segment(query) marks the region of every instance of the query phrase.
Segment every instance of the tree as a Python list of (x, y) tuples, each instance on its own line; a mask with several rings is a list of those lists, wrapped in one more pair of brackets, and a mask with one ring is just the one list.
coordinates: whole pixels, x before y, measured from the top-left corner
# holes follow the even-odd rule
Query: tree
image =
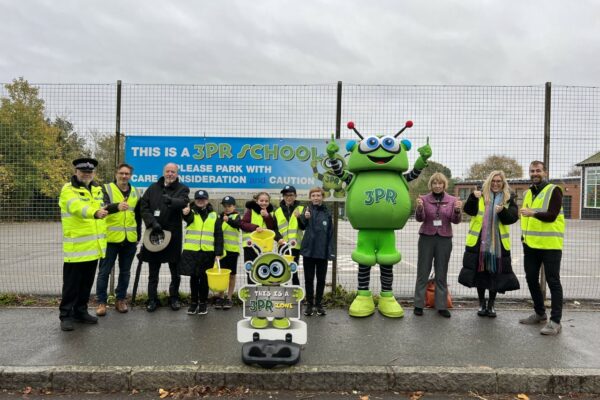
[[(112, 182), (114, 178), (115, 168), (115, 148), (116, 144), (115, 135), (95, 131), (91, 133), (92, 139), (92, 150), (93, 156), (98, 160), (97, 177), (97, 181), (105, 183)], [(119, 160), (123, 163), (124, 157), (124, 142), (123, 138), (120, 142)]]
[(91, 151), (87, 148), (85, 139), (76, 132), (74, 131), (74, 127), (72, 123), (66, 119), (58, 116), (54, 122), (47, 120), (47, 123), (59, 129), (59, 135), (58, 139), (59, 147), (62, 151), (61, 158), (66, 161), (73, 160), (80, 157), (91, 157)]
[(581, 176), (582, 171), (581, 167), (577, 166), (578, 165), (573, 165), (566, 175), (568, 177), (577, 177)]
[(492, 171), (498, 170), (502, 170), (505, 174), (507, 178), (523, 178), (523, 170), (517, 160), (506, 156), (498, 155), (493, 155), (486, 158), (483, 162), (472, 164), (467, 175), (467, 180), (485, 180)]
[[(6, 85), (8, 97), (0, 99), (0, 172), (8, 177), (2, 179), (2, 193), (0, 193), (0, 217), (21, 218), (32, 218), (58, 214), (57, 207), (42, 207), (35, 202), (41, 199), (56, 198), (71, 169), (70, 165), (63, 157), (63, 144), (60, 139), (61, 130), (46, 120), (44, 116), (44, 101), (39, 98), (39, 91), (21, 77)], [(5, 187), (10, 191), (4, 194)]]

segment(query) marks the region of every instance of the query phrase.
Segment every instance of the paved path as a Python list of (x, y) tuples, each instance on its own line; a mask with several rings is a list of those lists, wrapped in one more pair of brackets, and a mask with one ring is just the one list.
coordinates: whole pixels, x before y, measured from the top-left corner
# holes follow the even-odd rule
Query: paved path
[(227, 311), (210, 309), (207, 316), (188, 316), (183, 309), (176, 313), (164, 307), (152, 315), (139, 308), (125, 314), (117, 314), (113, 310), (96, 325), (77, 325), (74, 332), (60, 332), (57, 310), (40, 308), (0, 308), (0, 387), (22, 387), (26, 384), (92, 390), (122, 389), (201, 384), (235, 386), (243, 385), (260, 389), (335, 390), (355, 389), (376, 390), (417, 390), (461, 392), (471, 389), (481, 392), (600, 392), (600, 353), (597, 333), (600, 329), (600, 312), (568, 311), (564, 316), (562, 333), (555, 338), (539, 335), (540, 326), (523, 326), (516, 321), (527, 315), (526, 311), (500, 309), (496, 319), (476, 317), (475, 310), (454, 310), (451, 319), (445, 319), (428, 309), (423, 317), (415, 317), (408, 308), (405, 318), (397, 320), (387, 319), (377, 314), (367, 319), (352, 319), (342, 310), (329, 310), (328, 316), (304, 318), (308, 325), (308, 342), (303, 348), (301, 362), (296, 366), (273, 371), (242, 365), (241, 346), (236, 340), (236, 323), (241, 317), (241, 310), (237, 307)]

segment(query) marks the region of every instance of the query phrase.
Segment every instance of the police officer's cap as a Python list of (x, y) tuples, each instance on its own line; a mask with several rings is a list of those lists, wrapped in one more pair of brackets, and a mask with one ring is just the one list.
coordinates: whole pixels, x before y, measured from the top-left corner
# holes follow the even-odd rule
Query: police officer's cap
[(209, 197), (208, 192), (207, 192), (204, 190), (199, 190), (195, 192), (194, 199), (198, 200), (199, 199), (208, 199)]
[(287, 185), (281, 190), (281, 194), (285, 194), (290, 193), (296, 194), (296, 189), (295, 187), (290, 185)]
[(81, 158), (74, 160), (72, 163), (75, 168), (82, 171), (87, 172), (93, 172), (97, 166), (99, 162), (95, 159), (91, 158)]
[(230, 196), (226, 196), (222, 199), (221, 204), (224, 205), (235, 205), (236, 203), (236, 201), (234, 197)]

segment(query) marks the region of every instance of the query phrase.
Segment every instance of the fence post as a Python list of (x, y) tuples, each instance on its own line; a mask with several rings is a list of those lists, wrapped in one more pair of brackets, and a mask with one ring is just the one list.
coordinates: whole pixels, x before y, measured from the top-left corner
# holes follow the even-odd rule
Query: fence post
[(115, 170), (121, 161), (120, 158), (120, 153), (121, 131), (120, 127), (121, 115), (121, 92), (122, 84), (121, 80), (117, 80), (117, 87), (116, 110), (116, 119), (115, 142)]
[[(551, 82), (545, 82), (545, 103), (544, 126), (544, 136), (543, 159), (545, 166), (547, 177), (549, 180), (550, 158), (550, 134), (551, 112)], [(545, 302), (546, 299), (546, 279), (544, 269), (542, 267), (540, 277), (540, 284), (542, 295)]]
[[(333, 239), (335, 244), (336, 256), (332, 263), (332, 294), (335, 295), (337, 287), (337, 265), (338, 259), (337, 255), (338, 243), (338, 234), (339, 212), (339, 205), (337, 201), (333, 201), (333, 226), (334, 224)], [(336, 114), (336, 129), (335, 138), (339, 140), (341, 131), (341, 111), (342, 89), (342, 81), (338, 81), (337, 86)]]
[[(121, 90), (122, 84), (121, 80), (117, 80), (116, 105), (116, 118), (115, 141), (114, 168), (115, 171), (120, 162), (120, 144), (121, 134), (120, 130), (121, 108)], [(109, 286), (109, 293), (114, 296), (115, 282), (115, 268), (113, 264), (110, 275)]]

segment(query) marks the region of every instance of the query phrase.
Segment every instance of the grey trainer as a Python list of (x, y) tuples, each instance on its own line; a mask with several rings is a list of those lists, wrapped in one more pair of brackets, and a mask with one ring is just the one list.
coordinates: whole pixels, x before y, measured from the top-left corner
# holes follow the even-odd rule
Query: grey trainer
[(547, 316), (545, 313), (542, 315), (538, 315), (538, 314), (534, 312), (534, 313), (527, 317), (519, 320), (519, 323), (529, 325), (533, 325), (537, 324), (544, 323), (547, 321)]
[(540, 333), (543, 335), (552, 335), (552, 336), (556, 335), (560, 332), (562, 327), (560, 323), (557, 323), (551, 320), (541, 329)]

